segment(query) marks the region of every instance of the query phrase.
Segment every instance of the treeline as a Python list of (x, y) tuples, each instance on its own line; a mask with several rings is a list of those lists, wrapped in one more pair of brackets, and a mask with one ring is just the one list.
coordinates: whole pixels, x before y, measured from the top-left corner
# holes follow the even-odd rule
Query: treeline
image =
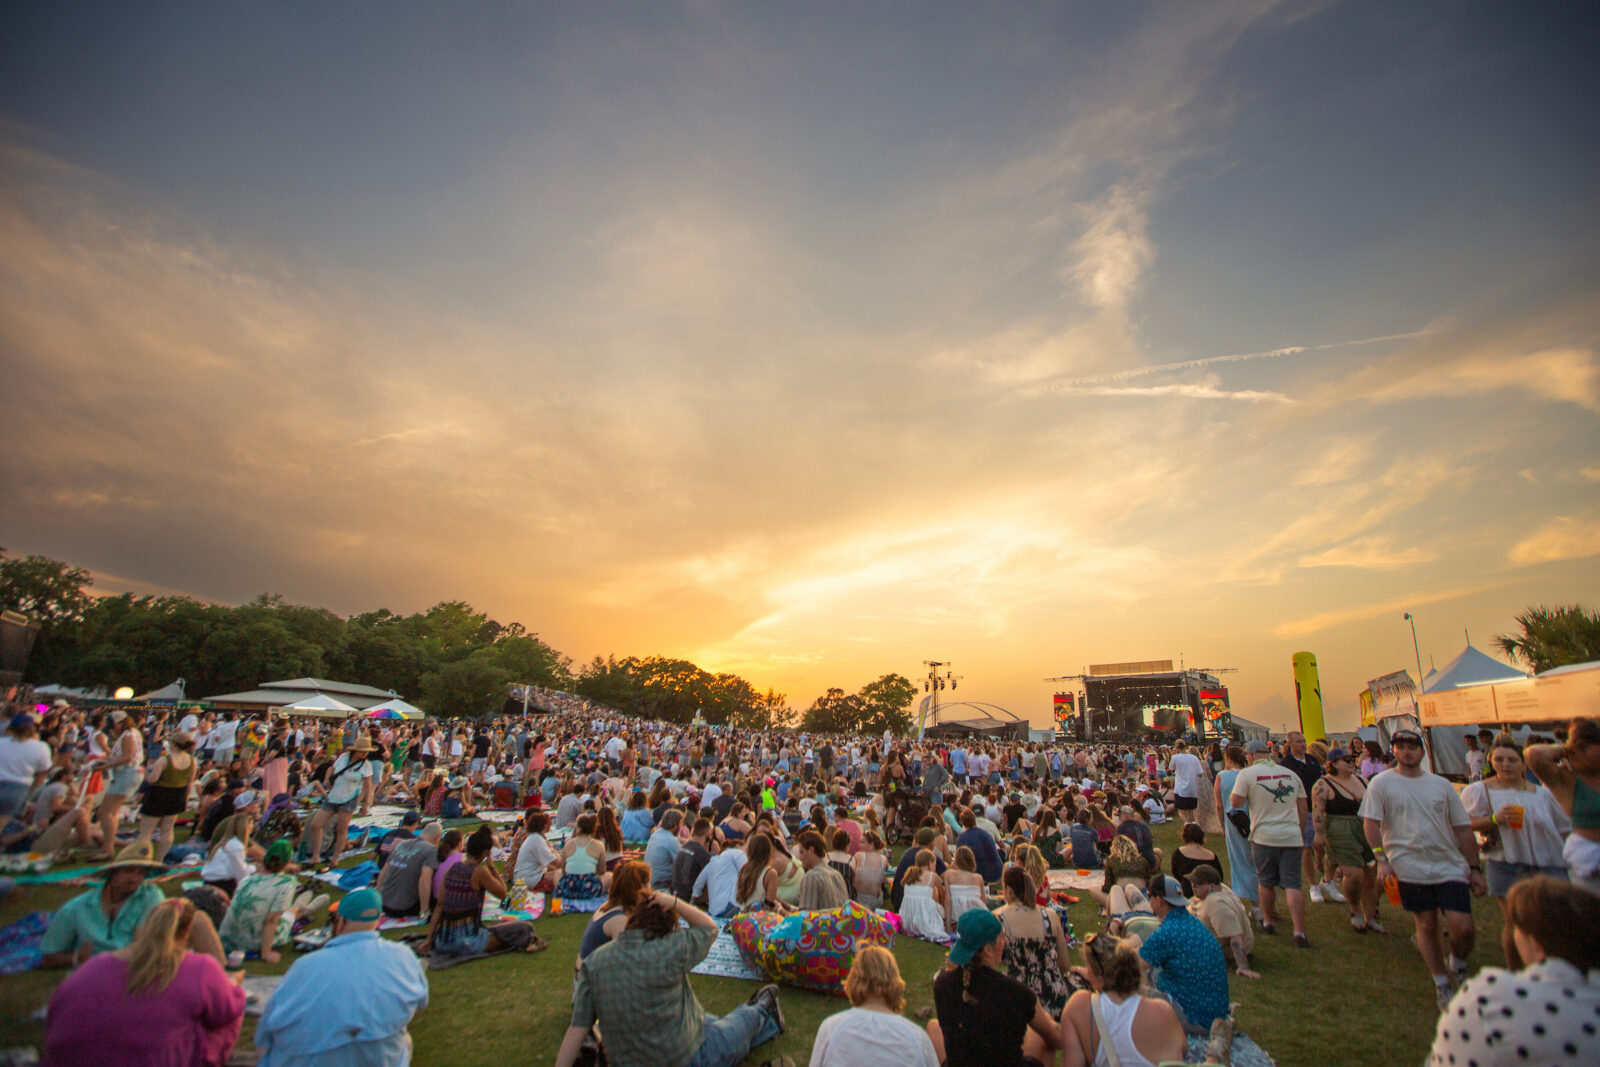
[(411, 616), (380, 610), (346, 618), (324, 609), (288, 603), (281, 596), (264, 594), (241, 606), (208, 604), (184, 596), (92, 596), (93, 576), (84, 569), (38, 555), (8, 559), (0, 549), (0, 605), (38, 619), (41, 626), (25, 676), (27, 681), (83, 687), (154, 689), (182, 676), (191, 697), (252, 689), (262, 681), (314, 676), (392, 689), (438, 716), (482, 716), (500, 711), (514, 682), (572, 691), (630, 714), (684, 723), (701, 714), (710, 723), (746, 726), (802, 725), (809, 729), (900, 730), (910, 721), (904, 710), (916, 688), (899, 675), (886, 675), (851, 696), (831, 689), (802, 715), (788, 706), (786, 696), (769, 689), (763, 694), (738, 675), (710, 673), (687, 661), (660, 657), (597, 657), (575, 673), (572, 661), (515, 621), (504, 625), (460, 601), (443, 602)]

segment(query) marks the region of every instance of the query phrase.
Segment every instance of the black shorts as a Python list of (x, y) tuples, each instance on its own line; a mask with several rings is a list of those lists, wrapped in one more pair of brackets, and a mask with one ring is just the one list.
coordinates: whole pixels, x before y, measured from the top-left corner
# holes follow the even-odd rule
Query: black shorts
[(1179, 811), (1187, 811), (1196, 810), (1198, 806), (1198, 797), (1185, 797), (1179, 796), (1175, 798), (1175, 809)]
[(437, 761), (437, 756), (425, 754), (421, 756), (422, 765), (426, 769), (431, 770), (435, 769)]
[(1406, 912), (1421, 913), (1439, 910), (1471, 914), (1472, 909), (1469, 883), (1454, 881), (1439, 883), (1413, 883), (1397, 880), (1401, 906)]

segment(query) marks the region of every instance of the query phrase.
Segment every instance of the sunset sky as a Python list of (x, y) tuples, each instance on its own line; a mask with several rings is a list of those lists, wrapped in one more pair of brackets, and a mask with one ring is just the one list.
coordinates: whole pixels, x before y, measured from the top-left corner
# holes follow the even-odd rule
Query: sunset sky
[(1530, 603), (1600, 602), (1600, 82), (1594, 6), (1490, 3), (1256, 3), (11, 4), (0, 19), (0, 545), (90, 567), (101, 591), (178, 592), (234, 603), (266, 590), (345, 613), (462, 599), (532, 630), (580, 662), (597, 653), (678, 655), (788, 694), (795, 705), (939, 658), (965, 676), (959, 693), (1045, 722), (1054, 676), (1102, 661), (1164, 658), (1229, 668), (1235, 712), (1276, 728), (1292, 716), (1292, 652), (1317, 653), (1333, 729), (1353, 728), (1366, 679), (1415, 665), (1405, 611), (1415, 612), (1424, 665), (1491, 642)]

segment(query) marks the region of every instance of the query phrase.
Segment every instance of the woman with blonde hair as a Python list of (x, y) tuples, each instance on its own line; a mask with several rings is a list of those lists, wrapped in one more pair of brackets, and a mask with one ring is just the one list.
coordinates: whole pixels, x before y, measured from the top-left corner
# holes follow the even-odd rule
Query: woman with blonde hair
[(255, 818), (247, 812), (230, 816), (221, 823), (210, 847), (207, 860), (200, 873), (203, 882), (227, 894), (230, 900), (240, 881), (255, 871), (249, 860), (262, 856), (263, 851), (254, 847), (251, 838)]
[(80, 1064), (98, 1067), (112, 1059), (121, 1067), (152, 1067), (177, 1063), (216, 1067), (228, 1058), (240, 1032), (246, 999), (243, 989), (214, 957), (185, 948), (198, 912), (189, 900), (175, 897), (154, 907), (126, 948), (93, 956), (63, 981), (50, 999), (46, 1029), (44, 1063), (68, 1067)]
[(938, 1067), (939, 1062), (931, 1040), (925, 1031), (903, 1017), (905, 983), (891, 951), (872, 944), (859, 950), (842, 985), (853, 1007), (825, 1018), (817, 1030), (812, 1046), (811, 1067), (854, 1067), (865, 1064), (903, 1064), (918, 1067)]
[(909, 935), (929, 940), (942, 941), (946, 939), (946, 910), (939, 898), (942, 884), (935, 870), (935, 856), (932, 851), (924, 848), (918, 852), (914, 865), (904, 875), (905, 888), (899, 912), (902, 930)]

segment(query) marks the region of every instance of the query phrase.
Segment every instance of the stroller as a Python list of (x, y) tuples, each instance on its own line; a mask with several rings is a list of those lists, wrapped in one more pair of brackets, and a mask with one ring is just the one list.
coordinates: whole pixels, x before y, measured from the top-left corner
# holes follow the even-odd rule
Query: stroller
[(885, 794), (884, 800), (886, 809), (885, 831), (891, 845), (912, 841), (921, 822), (928, 815), (931, 805), (929, 800), (922, 793), (902, 788), (896, 788)]

